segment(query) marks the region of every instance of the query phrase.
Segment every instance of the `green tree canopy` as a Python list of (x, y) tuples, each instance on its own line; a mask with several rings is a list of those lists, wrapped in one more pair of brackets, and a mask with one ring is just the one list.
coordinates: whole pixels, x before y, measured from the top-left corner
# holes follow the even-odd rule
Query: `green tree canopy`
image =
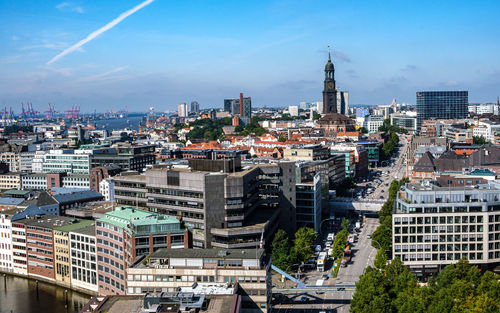
[(398, 312), (402, 313), (425, 312), (439, 313), (444, 312), (500, 312), (500, 276), (489, 271), (482, 272), (475, 266), (470, 265), (467, 260), (463, 259), (454, 264), (446, 266), (437, 277), (431, 279), (427, 285), (419, 285), (416, 278), (397, 257), (383, 269), (368, 267), (356, 285), (356, 292), (351, 303), (351, 312)]
[(313, 229), (308, 227), (301, 227), (295, 234), (294, 249), (297, 255), (299, 262), (306, 262), (314, 253), (314, 249), (313, 244), (315, 239), (317, 235)]

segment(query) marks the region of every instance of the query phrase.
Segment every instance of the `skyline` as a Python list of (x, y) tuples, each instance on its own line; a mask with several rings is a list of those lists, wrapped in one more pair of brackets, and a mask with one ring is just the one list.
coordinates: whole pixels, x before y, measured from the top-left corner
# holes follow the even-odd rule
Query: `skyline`
[(205, 3), (201, 1), (174, 3), (161, 0), (145, 0), (114, 3), (54, 2), (33, 5), (27, 1), (0, 4), (0, 16), (4, 25), (0, 32), (0, 68), (0, 107), (11, 106), (17, 112), (21, 102), (32, 102), (36, 108), (45, 108), (50, 101), (59, 111), (78, 104), (83, 111), (119, 109), (127, 105), (130, 111), (144, 111), (151, 105), (156, 111), (175, 110), (178, 102), (198, 101), (201, 108), (222, 106), (224, 98), (235, 98), (241, 92), (251, 97), (254, 106), (278, 106), (295, 105), (302, 101), (320, 101), (324, 66), (327, 59), (327, 45), (333, 46), (337, 85), (340, 89), (349, 91), (351, 104), (389, 104), (394, 97), (400, 102), (415, 103), (415, 92), (423, 90), (469, 90), (470, 102), (494, 102), (500, 92), (500, 60), (495, 54), (500, 45), (496, 39), (500, 33), (495, 21), (500, 4), (495, 2), (476, 4), (463, 1), (421, 2), (417, 3), (385, 2), (383, 6), (362, 1), (337, 3), (333, 6), (327, 2), (307, 3), (283, 1), (240, 3)]

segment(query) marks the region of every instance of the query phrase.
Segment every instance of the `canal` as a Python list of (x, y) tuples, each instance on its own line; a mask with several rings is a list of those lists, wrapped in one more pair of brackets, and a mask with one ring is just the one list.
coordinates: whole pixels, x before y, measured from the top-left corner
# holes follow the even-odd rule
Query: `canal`
[[(38, 283), (38, 290), (36, 289), (36, 281), (15, 276), (0, 274), (0, 313), (78, 313), (81, 308), (88, 302), (91, 296), (80, 293), (61, 287), (41, 282)], [(66, 308), (65, 290), (68, 290), (68, 304)]]

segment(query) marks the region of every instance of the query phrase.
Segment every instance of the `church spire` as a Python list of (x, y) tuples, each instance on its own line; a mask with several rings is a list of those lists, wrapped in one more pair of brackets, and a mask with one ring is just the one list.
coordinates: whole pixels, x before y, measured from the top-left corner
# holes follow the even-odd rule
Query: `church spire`
[(328, 57), (328, 61), (331, 62), (331, 55), (330, 50), (330, 46), (328, 46), (328, 50), (329, 56)]

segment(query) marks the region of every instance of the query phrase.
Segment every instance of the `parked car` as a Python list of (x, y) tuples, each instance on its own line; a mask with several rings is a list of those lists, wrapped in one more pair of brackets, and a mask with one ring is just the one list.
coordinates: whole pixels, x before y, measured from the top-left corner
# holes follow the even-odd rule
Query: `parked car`
[(327, 274), (323, 274), (322, 277), (323, 280), (328, 280), (329, 278), (329, 276)]

